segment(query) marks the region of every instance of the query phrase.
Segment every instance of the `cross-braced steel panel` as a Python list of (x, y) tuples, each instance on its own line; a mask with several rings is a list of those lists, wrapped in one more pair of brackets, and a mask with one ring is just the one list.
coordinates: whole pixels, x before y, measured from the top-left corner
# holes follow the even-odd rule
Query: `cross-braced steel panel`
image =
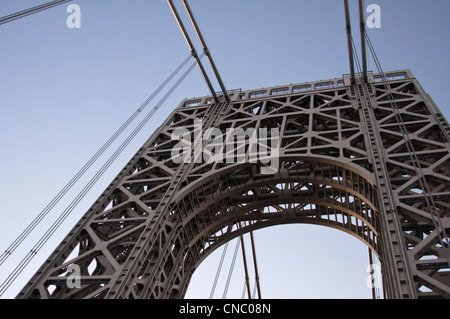
[[(380, 80), (380, 75), (369, 74), (369, 84), (358, 81), (353, 87), (347, 77), (338, 79), (250, 91), (230, 91), (231, 101), (216, 102), (210, 97), (184, 100), (139, 150), (23, 289), (17, 298), (183, 298), (193, 272), (208, 255), (224, 243), (244, 233), (265, 227), (288, 223), (307, 223), (324, 225), (345, 231), (360, 239), (376, 253), (382, 264), (384, 296), (388, 298), (450, 297), (450, 284), (446, 230), (450, 224), (450, 176), (450, 126), (408, 69), (389, 74), (387, 84)], [(172, 153), (181, 140), (172, 138), (176, 132), (184, 132), (182, 138), (190, 151), (183, 162)], [(67, 286), (73, 264), (80, 268), (80, 287)], [(272, 132), (251, 145), (251, 129)], [(222, 160), (195, 160), (204, 154), (219, 155), (223, 151)], [(241, 144), (228, 132), (248, 132)], [(253, 157), (254, 147), (267, 151), (267, 156)], [(434, 204), (431, 209), (424, 198), (427, 194)], [(276, 147), (277, 153), (268, 153)]]

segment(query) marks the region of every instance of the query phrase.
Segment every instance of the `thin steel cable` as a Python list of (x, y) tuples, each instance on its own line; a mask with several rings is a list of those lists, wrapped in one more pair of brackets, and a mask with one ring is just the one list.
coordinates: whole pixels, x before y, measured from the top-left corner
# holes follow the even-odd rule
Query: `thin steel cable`
[(182, 0), (184, 6), (193, 26), (202, 46), (203, 50), (207, 57), (210, 63), (212, 69), (217, 81), (218, 82), (226, 101), (231, 101), (225, 85), (220, 74), (220, 73), (212, 56), (211, 51), (207, 44), (203, 34), (202, 28), (200, 27), (199, 23), (195, 18), (194, 14), (187, 0)]
[(223, 264), (226, 253), (228, 246), (229, 242), (227, 242), (224, 247), (220, 262), (219, 261), (219, 266), (217, 270), (213, 285), (210, 294), (209, 299), (212, 299), (215, 291), (216, 287), (220, 274)]
[(255, 283), (254, 290), (252, 296), (252, 298), (254, 298), (256, 289), (257, 287), (258, 294), (258, 298), (261, 299), (262, 298), (261, 293), (260, 283), (259, 272), (257, 262), (256, 253), (254, 236), (252, 231), (250, 231), (250, 236), (252, 252), (253, 260), (255, 275)]
[(0, 298), (19, 275), (59, 227), (62, 223), (70, 214), (76, 206), (103, 174), (117, 158), (123, 150), (131, 141), (160, 107), (195, 67), (196, 63), (193, 63), (163, 97), (158, 103), (139, 124), (135, 129), (108, 160), (66, 209), (52, 225), (36, 244), (19, 264), (7, 278), (0, 287)]
[[(255, 281), (255, 284), (253, 288), (252, 295), (252, 299), (255, 299), (256, 294), (257, 290), (257, 284)], [(261, 299), (261, 297), (258, 298)]]
[[(241, 245), (243, 261), (244, 270), (246, 287), (247, 289), (247, 294), (250, 299), (251, 297), (250, 284), (249, 279), (247, 262), (246, 253), (244, 242), (244, 238), (242, 234), (240, 237), (241, 241)], [(240, 229), (240, 226), (239, 227)]]
[(231, 278), (233, 272), (236, 259), (240, 244), (240, 238), (238, 238), (236, 244), (235, 250), (232, 261), (229, 271), (226, 284), (225, 287), (222, 299), (225, 299), (227, 294)]
[(244, 299), (247, 291), (247, 283), (245, 281), (244, 279), (244, 281), (243, 290), (241, 295), (241, 299)]
[(142, 103), (140, 107), (135, 111), (97, 152), (92, 157), (69, 182), (64, 187), (51, 201), (41, 212), (22, 232), (10, 245), (3, 253), (0, 257), (0, 267), (39, 224), (74, 185), (108, 148), (149, 104), (180, 71), (189, 61), (192, 57), (190, 54), (176, 69), (152, 94), (146, 101)]
[(8, 15), (0, 18), (0, 25), (5, 24), (12, 21), (28, 16), (32, 14), (46, 10), (62, 4), (72, 1), (73, 0), (55, 0), (57, 1), (53, 1), (40, 5), (27, 9)]
[(359, 74), (361, 74), (362, 73), (362, 69), (358, 54), (356, 48), (355, 50), (356, 45), (355, 44), (352, 36), (350, 36), (352, 46), (352, 50), (355, 58), (356, 63), (356, 68)]

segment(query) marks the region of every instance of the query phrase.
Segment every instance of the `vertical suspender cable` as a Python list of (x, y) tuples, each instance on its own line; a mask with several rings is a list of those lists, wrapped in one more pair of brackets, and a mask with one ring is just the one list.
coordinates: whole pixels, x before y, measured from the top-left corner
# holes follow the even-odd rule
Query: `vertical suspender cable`
[(218, 280), (224, 260), (229, 242), (227, 242), (224, 247), (224, 249), (220, 260), (219, 265), (213, 284), (210, 294), (209, 299), (212, 299), (214, 294), (215, 290)]
[(228, 94), (224, 84), (213, 59), (210, 51), (206, 44), (205, 40), (195, 19), (191, 9), (187, 1), (188, 0), (182, 0), (186, 10), (193, 25), (205, 53), (209, 61), (215, 75), (223, 93), (226, 101), (230, 101), (230, 98)]
[(235, 250), (230, 268), (227, 279), (222, 299), (225, 299), (227, 294), (231, 278), (233, 272), (237, 254), (238, 250), (239, 250), (240, 238), (238, 238), (235, 248)]
[(248, 298), (251, 299), (251, 293), (249, 279), (247, 263), (245, 248), (244, 243), (244, 239), (242, 234), (240, 237), (240, 239), (242, 252), (244, 268), (245, 276), (245, 283), (247, 290)]
[(172, 0), (167, 0), (170, 7), (179, 26), (191, 51), (191, 53), (197, 62), (199, 68), (203, 76), (212, 95), (216, 103), (220, 102), (219, 101), (214, 89), (208, 76), (205, 69), (191, 40), (175, 6), (174, 5)]

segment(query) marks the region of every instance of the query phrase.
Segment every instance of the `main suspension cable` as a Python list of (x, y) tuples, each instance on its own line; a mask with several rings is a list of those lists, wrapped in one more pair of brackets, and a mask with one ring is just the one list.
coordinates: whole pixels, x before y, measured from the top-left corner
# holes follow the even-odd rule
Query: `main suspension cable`
[(122, 125), (110, 138), (92, 157), (69, 182), (64, 187), (41, 212), (23, 231), (0, 256), (0, 267), (8, 258), (38, 225), (74, 185), (108, 148), (149, 104), (180, 71), (189, 61), (192, 57), (190, 54), (176, 69), (152, 94)]
[(161, 106), (194, 68), (197, 63), (193, 63), (156, 105), (139, 124), (135, 129), (108, 160), (71, 203), (52, 225), (36, 244), (19, 264), (7, 278), (0, 287), (0, 298), (9, 287), (49, 239), (59, 227), (62, 223), (70, 214), (76, 206), (115, 160), (125, 148), (156, 112)]
[(5, 24), (12, 21), (28, 16), (32, 14), (46, 10), (62, 4), (72, 1), (73, 0), (55, 0), (57, 1), (53, 1), (40, 5), (24, 10), (5, 16), (0, 18), (0, 25)]

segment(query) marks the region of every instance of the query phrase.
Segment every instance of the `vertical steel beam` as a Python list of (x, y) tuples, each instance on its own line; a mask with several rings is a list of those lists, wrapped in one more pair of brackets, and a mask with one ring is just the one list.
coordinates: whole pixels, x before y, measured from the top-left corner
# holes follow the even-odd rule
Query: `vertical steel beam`
[(230, 98), (220, 75), (213, 59), (210, 51), (206, 44), (206, 43), (203, 36), (197, 23), (190, 7), (187, 1), (188, 0), (182, 0), (187, 12), (196, 32), (199, 39), (202, 45), (204, 52), (208, 58), (214, 73), (220, 86), (223, 93), (226, 101), (230, 101)]
[(355, 83), (355, 72), (354, 65), (353, 48), (352, 44), (351, 27), (350, 17), (349, 10), (348, 0), (344, 0), (345, 11), (346, 25), (347, 37), (349, 56), (350, 71), (351, 79), (351, 84), (354, 85)]
[(191, 53), (195, 59), (204, 78), (213, 97), (216, 103), (220, 102), (219, 101), (214, 89), (208, 76), (199, 57), (190, 37), (181, 19), (175, 6), (174, 5), (172, 0), (167, 0), (170, 7), (184, 36), (187, 43), (191, 51)]

